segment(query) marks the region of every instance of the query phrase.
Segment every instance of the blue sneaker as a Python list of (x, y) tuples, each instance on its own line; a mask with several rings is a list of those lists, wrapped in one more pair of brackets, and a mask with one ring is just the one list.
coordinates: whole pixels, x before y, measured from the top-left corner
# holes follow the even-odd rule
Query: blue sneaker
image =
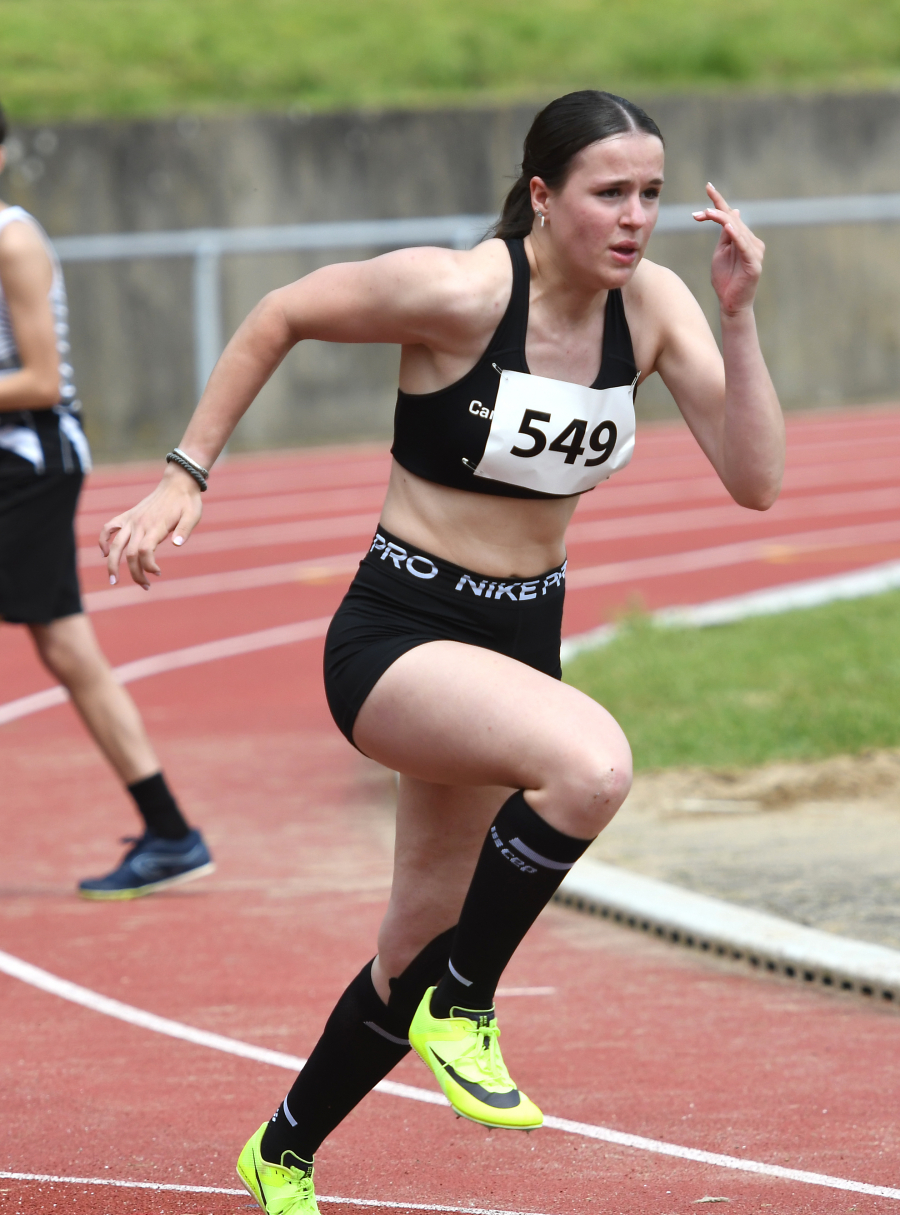
[(104, 877), (84, 880), (78, 884), (79, 894), (85, 898), (99, 900), (120, 900), (134, 898), (153, 893), (212, 873), (215, 867), (207, 847), (199, 831), (193, 828), (184, 839), (176, 841), (159, 838), (148, 831), (141, 838), (125, 837), (123, 841), (134, 845), (127, 853), (118, 868)]

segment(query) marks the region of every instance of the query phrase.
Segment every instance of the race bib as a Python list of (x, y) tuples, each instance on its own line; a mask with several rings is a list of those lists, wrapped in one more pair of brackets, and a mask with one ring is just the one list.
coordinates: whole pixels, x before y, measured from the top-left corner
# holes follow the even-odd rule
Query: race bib
[(503, 370), (484, 455), (473, 472), (477, 476), (555, 495), (573, 495), (590, 489), (628, 464), (634, 450), (635, 418), (633, 402), (635, 383), (601, 390), (518, 372)]

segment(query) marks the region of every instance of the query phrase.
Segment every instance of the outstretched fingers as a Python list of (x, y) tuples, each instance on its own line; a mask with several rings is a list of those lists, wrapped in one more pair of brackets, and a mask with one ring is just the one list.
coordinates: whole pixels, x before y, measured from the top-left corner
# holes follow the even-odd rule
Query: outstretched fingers
[(765, 247), (763, 243), (751, 230), (741, 218), (740, 209), (730, 207), (724, 197), (711, 183), (707, 183), (706, 190), (714, 206), (692, 213), (697, 222), (715, 222), (721, 226), (724, 234), (733, 242), (742, 256), (749, 261), (756, 259), (760, 260)]
[(159, 545), (171, 534), (175, 546), (181, 546), (187, 541), (200, 519), (202, 512), (198, 494), (187, 493), (177, 484), (162, 486), (137, 506), (111, 520), (103, 527), (99, 538), (100, 548), (107, 560), (107, 568), (111, 585), (116, 583), (121, 562), (125, 560), (133, 581), (148, 591), (150, 586), (148, 574), (159, 576), (161, 571), (154, 555)]

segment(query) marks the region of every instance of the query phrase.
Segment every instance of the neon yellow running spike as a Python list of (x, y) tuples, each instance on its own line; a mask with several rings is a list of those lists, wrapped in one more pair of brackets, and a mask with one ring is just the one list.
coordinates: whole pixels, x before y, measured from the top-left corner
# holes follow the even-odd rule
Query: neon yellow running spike
[[(236, 1170), (241, 1181), (267, 1215), (319, 1215), (313, 1187), (313, 1168), (289, 1152), (283, 1153), (281, 1166), (263, 1160), (260, 1148), (262, 1137), (268, 1124), (264, 1123), (245, 1145), (238, 1159)], [(297, 1161), (297, 1165), (289, 1164), (288, 1159)]]
[(500, 1031), (494, 1012), (465, 1015), (465, 1011), (455, 1007), (448, 1018), (435, 1018), (430, 1011), (433, 986), (425, 994), (414, 1016), (409, 1032), (409, 1042), (434, 1074), (454, 1110), (461, 1116), (486, 1126), (528, 1130), (540, 1127), (544, 1121), (541, 1111), (511, 1080), (500, 1051), (498, 1039)]

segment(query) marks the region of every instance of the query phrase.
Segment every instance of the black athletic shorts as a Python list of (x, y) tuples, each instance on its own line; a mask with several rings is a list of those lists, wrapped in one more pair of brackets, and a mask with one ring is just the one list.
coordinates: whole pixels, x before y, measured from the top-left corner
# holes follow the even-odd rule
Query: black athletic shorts
[(24, 472), (0, 475), (0, 619), (10, 623), (47, 623), (82, 611), (76, 567), (74, 515), (83, 479), (82, 473)]
[(357, 713), (381, 676), (401, 655), (419, 645), (436, 640), (452, 640), (488, 649), (507, 655), (557, 679), (561, 678), (560, 647), (566, 563), (537, 577), (499, 579), (476, 573), (418, 550), (380, 528), (327, 632), (324, 659), (325, 693), (336, 724), (351, 743)]

